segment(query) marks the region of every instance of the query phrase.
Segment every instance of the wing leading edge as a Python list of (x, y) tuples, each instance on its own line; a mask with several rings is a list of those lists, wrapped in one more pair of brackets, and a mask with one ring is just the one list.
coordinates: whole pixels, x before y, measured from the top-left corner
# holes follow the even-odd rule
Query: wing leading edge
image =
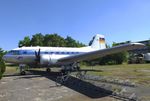
[(124, 51), (132, 50), (137, 49), (143, 48), (145, 45), (140, 43), (128, 43), (130, 44), (125, 44), (117, 46), (110, 48), (99, 50), (94, 51), (90, 52), (77, 55), (67, 57), (59, 59), (58, 62), (79, 62), (85, 60), (90, 60), (94, 59), (108, 55)]

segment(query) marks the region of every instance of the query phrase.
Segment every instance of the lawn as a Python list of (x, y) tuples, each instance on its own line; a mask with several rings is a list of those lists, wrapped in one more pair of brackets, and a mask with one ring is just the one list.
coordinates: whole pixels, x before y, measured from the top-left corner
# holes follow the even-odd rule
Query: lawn
[[(142, 86), (142, 87), (144, 86), (144, 90), (146, 89), (149, 89), (150, 85), (150, 64), (133, 64), (127, 65), (129, 64), (122, 64), (124, 65), (119, 65), (103, 66), (91, 66), (93, 67), (87, 66), (81, 66), (83, 70), (84, 69), (88, 69), (101, 70), (101, 72), (88, 72), (88, 74), (97, 75), (105, 76), (110, 77), (116, 79), (116, 78), (119, 79), (127, 80), (127, 79), (136, 83), (137, 84), (143, 85)], [(5, 75), (10, 74), (19, 73), (19, 69), (16, 69), (19, 67), (15, 66), (7, 66), (6, 70)], [(144, 93), (145, 94), (145, 93), (146, 92), (146, 94), (147, 95), (143, 95), (141, 95), (142, 101), (150, 101), (149, 92), (150, 91), (146, 91), (144, 91)], [(142, 92), (140, 94), (143, 94), (143, 92), (143, 88), (137, 88), (138, 90), (136, 91), (141, 91), (142, 89)], [(45, 72), (45, 68), (43, 69), (35, 69), (38, 70), (44, 70)], [(55, 69), (52, 70), (55, 71)], [(141, 87), (140, 85), (139, 87)]]
[[(96, 75), (108, 76), (109, 77), (121, 79), (125, 80), (128, 79), (136, 83), (150, 86), (150, 64), (133, 64), (127, 65), (129, 64), (124, 64), (122, 65), (117, 65), (101, 66), (91, 66), (93, 67), (87, 66), (82, 66), (82, 69), (91, 69), (102, 70), (102, 72), (89, 72), (89, 74)], [(8, 66), (7, 65), (5, 74), (12, 74), (20, 71), (18, 70), (20, 69), (16, 69), (19, 67), (15, 66), (11, 67), (12, 66)]]
[[(140, 84), (149, 85), (150, 87), (150, 64), (133, 64), (127, 65), (129, 64), (122, 64), (124, 65), (119, 65), (103, 66), (95, 66), (91, 67), (92, 69), (101, 70), (103, 71), (101, 72), (90, 72), (91, 74), (96, 75), (109, 76), (114, 78), (123, 79), (125, 80), (128, 79), (136, 83)], [(81, 68), (90, 68), (85, 66), (84, 66)]]
[(18, 66), (7, 66), (6, 64), (6, 70), (4, 74), (4, 75), (7, 74), (11, 74), (19, 72)]

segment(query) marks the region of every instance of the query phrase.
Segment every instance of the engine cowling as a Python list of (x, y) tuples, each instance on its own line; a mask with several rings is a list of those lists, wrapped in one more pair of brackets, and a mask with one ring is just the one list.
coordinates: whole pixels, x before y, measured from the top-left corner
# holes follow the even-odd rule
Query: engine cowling
[(57, 58), (55, 55), (41, 55), (40, 58), (40, 63), (41, 65), (45, 65), (56, 64), (58, 59)]

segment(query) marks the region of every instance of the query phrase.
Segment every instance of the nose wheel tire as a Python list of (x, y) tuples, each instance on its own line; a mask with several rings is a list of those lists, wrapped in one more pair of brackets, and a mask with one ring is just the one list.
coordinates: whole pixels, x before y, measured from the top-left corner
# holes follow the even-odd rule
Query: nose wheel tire
[(26, 73), (27, 72), (23, 71), (19, 74), (24, 75), (26, 75)]
[(51, 72), (51, 69), (49, 68), (46, 69), (47, 72)]

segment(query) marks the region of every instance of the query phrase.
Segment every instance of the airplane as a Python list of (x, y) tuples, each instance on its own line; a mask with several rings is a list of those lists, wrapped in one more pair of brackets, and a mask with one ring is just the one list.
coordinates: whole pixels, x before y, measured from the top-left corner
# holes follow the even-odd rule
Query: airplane
[(21, 47), (13, 49), (3, 56), (3, 60), (8, 63), (12, 63), (19, 64), (20, 72), (20, 74), (24, 75), (26, 74), (25, 70), (25, 66), (34, 67), (38, 66), (48, 68), (46, 69), (49, 73), (51, 71), (51, 67), (56, 66), (61, 67), (62, 69), (62, 71), (67, 71), (67, 69), (72, 70), (78, 70), (80, 69), (79, 62), (86, 60), (90, 60), (94, 59), (108, 55), (115, 53), (142, 48), (144, 47), (144, 44), (138, 43), (129, 43), (112, 47), (110, 48), (106, 48), (105, 38), (104, 35), (96, 34), (93, 38), (90, 46), (81, 47), (79, 48), (61, 47), (42, 47), (38, 46), (34, 47)]

